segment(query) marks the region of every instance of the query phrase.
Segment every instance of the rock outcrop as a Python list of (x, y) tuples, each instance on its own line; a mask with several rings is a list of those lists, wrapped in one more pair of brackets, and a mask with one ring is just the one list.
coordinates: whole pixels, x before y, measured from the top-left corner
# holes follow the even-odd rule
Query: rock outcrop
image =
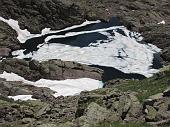
[(157, 98), (151, 99), (146, 100), (144, 104), (144, 110), (146, 114), (145, 120), (147, 120), (145, 121), (150, 123), (148, 124), (155, 125), (157, 124), (159, 126), (169, 123), (170, 123), (170, 121), (168, 123), (168, 120), (170, 120), (170, 109), (169, 108), (170, 104), (170, 100), (169, 96), (170, 97), (168, 93), (169, 89), (165, 91), (162, 95), (163, 95), (162, 97), (158, 96)]
[(0, 22), (0, 49), (3, 48), (9, 48), (13, 50), (16, 50), (20, 48), (20, 44), (18, 40), (17, 41), (17, 36), (18, 36), (15, 30), (14, 30), (7, 24), (1, 21)]
[(46, 1), (42, 0), (36, 1), (38, 0), (0, 0), (0, 16), (2, 16), (4, 18), (9, 19), (11, 18), (15, 20), (19, 21), (19, 24), (22, 29), (27, 29), (32, 33), (40, 33), (42, 29), (46, 28), (59, 29), (60, 29), (67, 26), (72, 26), (73, 24), (77, 24), (81, 23), (85, 19), (83, 13), (80, 12), (79, 7), (72, 4), (70, 5), (63, 4), (63, 3), (57, 0), (50, 0)]
[(98, 80), (102, 80), (102, 77), (103, 71), (99, 69), (94, 67), (90, 67), (86, 65), (81, 64), (74, 62), (69, 62), (58, 60), (51, 60), (39, 63), (39, 62), (34, 60), (30, 61), (23, 60), (17, 59), (7, 59), (0, 62), (0, 69), (1, 73), (4, 71), (10, 73), (12, 72), (21, 76), (28, 80), (35, 81), (36, 81), (42, 78), (46, 79), (59, 80), (71, 79), (84, 78), (90, 78)]

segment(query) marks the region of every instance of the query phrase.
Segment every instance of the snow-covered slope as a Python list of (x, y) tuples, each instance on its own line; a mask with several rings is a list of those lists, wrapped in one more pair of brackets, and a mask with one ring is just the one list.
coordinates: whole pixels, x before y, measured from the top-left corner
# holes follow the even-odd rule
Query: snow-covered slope
[[(65, 96), (74, 95), (78, 94), (82, 91), (90, 91), (96, 89), (101, 88), (103, 87), (103, 83), (100, 81), (88, 78), (72, 79), (63, 80), (59, 81), (57, 80), (53, 80), (41, 79), (35, 82), (30, 81), (26, 80), (22, 77), (18, 75), (17, 74), (4, 72), (3, 74), (0, 74), (0, 78), (3, 78), (7, 80), (8, 81), (22, 81), (23, 83), (33, 85), (37, 87), (45, 87), (49, 88), (57, 93), (54, 94), (55, 97), (62, 96), (60, 95)], [(20, 96), (12, 97), (17, 100), (18, 98), (21, 99), (31, 99), (31, 98), (30, 94), (29, 96), (25, 95), (26, 96)]]

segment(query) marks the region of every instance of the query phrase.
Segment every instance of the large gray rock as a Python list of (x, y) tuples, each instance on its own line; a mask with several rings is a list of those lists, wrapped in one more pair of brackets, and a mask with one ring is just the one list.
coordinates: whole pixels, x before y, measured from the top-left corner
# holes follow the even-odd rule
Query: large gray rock
[(157, 112), (157, 111), (154, 107), (147, 105), (145, 111), (147, 115), (146, 116), (146, 121), (148, 122), (152, 121), (156, 121), (157, 119), (156, 120)]
[(108, 110), (107, 109), (102, 107), (95, 103), (91, 103), (87, 108), (86, 114), (85, 115), (87, 118), (88, 123), (91, 123), (89, 124), (94, 125), (98, 123), (107, 122), (114, 122), (112, 121), (116, 122), (120, 120), (120, 118), (116, 112), (112, 112)]
[(113, 112), (103, 107), (102, 107), (96, 103), (93, 102), (89, 104), (86, 110), (86, 113), (82, 116), (78, 118), (74, 121), (73, 120), (74, 126), (86, 127), (90, 127), (99, 123), (110, 122), (116, 122), (120, 120), (120, 119), (119, 115), (115, 112)]
[(0, 48), (0, 57), (6, 57), (10, 55), (11, 51), (11, 49), (9, 48)]
[(127, 113), (127, 114), (124, 120), (129, 122), (132, 123), (137, 123), (144, 122), (143, 105), (139, 102), (139, 101), (135, 94), (133, 93), (129, 94), (129, 95), (131, 103), (131, 106), (128, 112)]

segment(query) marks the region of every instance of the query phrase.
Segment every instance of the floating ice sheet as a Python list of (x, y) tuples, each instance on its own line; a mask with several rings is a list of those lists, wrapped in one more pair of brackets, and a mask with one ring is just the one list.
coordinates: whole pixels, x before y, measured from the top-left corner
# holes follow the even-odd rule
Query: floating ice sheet
[[(66, 33), (63, 35), (52, 35), (46, 37), (44, 43), (37, 46), (38, 50), (32, 53), (24, 54), (25, 49), (13, 52), (13, 56), (14, 55), (21, 59), (26, 58), (30, 58), (41, 61), (46, 61), (52, 59), (60, 59), (66, 61), (74, 61), (90, 65), (98, 65), (102, 66), (113, 67), (125, 73), (136, 73), (141, 74), (147, 77), (151, 77), (153, 73), (159, 72), (157, 69), (152, 69), (151, 67), (153, 64), (154, 55), (160, 52), (161, 50), (155, 46), (150, 44), (142, 44), (138, 42), (143, 39), (139, 33), (129, 31), (123, 26), (112, 26), (107, 28), (105, 27), (103, 28), (99, 27), (101, 21), (87, 21), (80, 25), (77, 25), (60, 30), (56, 31), (52, 31), (48, 28), (44, 29), (41, 34), (34, 34), (36, 35), (31, 34), (26, 30), (22, 30), (20, 29), (17, 21), (11, 19), (7, 20), (1, 17), (0, 16), (0, 20), (1, 20), (9, 24), (13, 29), (17, 31), (20, 42), (23, 43), (27, 40), (31, 38), (37, 37), (41, 37), (43, 35), (50, 33), (58, 33), (62, 31), (65, 31), (77, 28), (80, 28), (87, 25), (95, 23), (97, 24), (99, 29), (94, 29), (85, 31), (71, 32)], [(99, 33), (108, 39), (100, 39), (90, 42), (90, 44), (86, 46), (82, 47), (77, 46), (69, 44), (65, 44), (58, 42), (56, 43), (48, 43), (52, 40), (55, 42), (55, 39), (66, 39), (72, 37), (79, 37), (84, 36), (84, 38), (91, 37), (88, 35), (94, 33)], [(81, 43), (84, 43), (83, 38)], [(123, 34), (119, 33), (123, 31)], [(165, 22), (160, 22), (163, 23)]]
[[(75, 46), (57, 43), (49, 43), (47, 44), (45, 43), (38, 46), (39, 47), (38, 51), (33, 52), (33, 54), (31, 53), (25, 55), (23, 50), (21, 50), (13, 52), (13, 55), (19, 55), (16, 57), (22, 59), (25, 58), (32, 58), (39, 61), (46, 61), (52, 59), (60, 59), (66, 61), (74, 61), (85, 64), (92, 65), (97, 65), (104, 66), (113, 67), (125, 73), (136, 73), (144, 75), (147, 77), (153, 76), (151, 75), (159, 71), (156, 69), (152, 69), (151, 67), (153, 63), (154, 54), (160, 52), (160, 49), (153, 45), (149, 44), (142, 44), (138, 42), (137, 43), (137, 39), (141, 40), (143, 38), (137, 38), (131, 37), (129, 36), (133, 34), (125, 28), (119, 27), (121, 28), (118, 28), (123, 30), (127, 36), (125, 36), (119, 33), (113, 28), (110, 28), (114, 31), (114, 36), (106, 30), (104, 29), (99, 31), (100, 34), (102, 34), (108, 38), (104, 40), (96, 40), (96, 42), (91, 42), (88, 46), (82, 47)], [(57, 38), (57, 36), (51, 36), (47, 38), (48, 41), (53, 38)], [(83, 34), (82, 32), (80, 33), (70, 33), (67, 35), (72, 35)], [(86, 32), (84, 33), (88, 33), (90, 32)]]

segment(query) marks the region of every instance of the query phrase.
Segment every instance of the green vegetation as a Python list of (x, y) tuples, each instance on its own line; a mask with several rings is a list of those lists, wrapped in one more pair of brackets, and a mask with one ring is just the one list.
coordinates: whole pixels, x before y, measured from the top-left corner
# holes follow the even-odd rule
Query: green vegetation
[(138, 97), (141, 102), (142, 102), (150, 96), (153, 95), (160, 93), (161, 93), (169, 87), (170, 87), (170, 69), (168, 68), (165, 72), (165, 70), (160, 72), (160, 73), (154, 75), (153, 77), (138, 81), (139, 80), (129, 81), (125, 82), (116, 86), (113, 87), (115, 87), (122, 91), (133, 91), (138, 93)]
[(152, 127), (146, 124), (134, 124), (130, 123), (132, 124), (128, 123), (124, 124), (120, 123), (104, 123), (106, 124), (102, 124), (95, 126), (92, 127)]

